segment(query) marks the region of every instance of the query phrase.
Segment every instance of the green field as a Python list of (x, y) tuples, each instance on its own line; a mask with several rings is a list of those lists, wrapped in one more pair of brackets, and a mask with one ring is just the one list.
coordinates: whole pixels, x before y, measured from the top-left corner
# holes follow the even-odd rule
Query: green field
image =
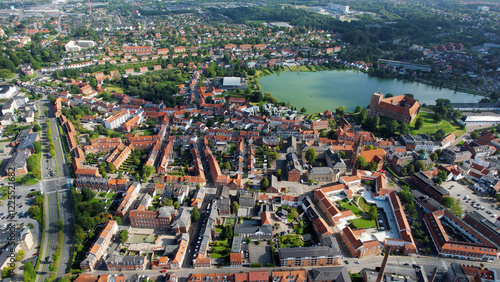
[(300, 71), (306, 71), (306, 72), (310, 71), (309, 68), (306, 67), (308, 66), (302, 65), (298, 67)]
[(376, 227), (376, 224), (374, 220), (371, 220), (362, 218), (359, 218), (351, 220), (350, 221), (354, 226), (355, 229), (363, 228), (364, 229)]
[(287, 235), (279, 238), (279, 244), (280, 248), (291, 247), (303, 247), (304, 245), (304, 243), (300, 235)]
[(115, 92), (122, 93), (123, 93), (123, 89), (120, 87), (113, 86), (110, 86), (106, 87), (106, 90), (111, 93)]
[(296, 66), (291, 66), (289, 67), (291, 71), (299, 71), (299, 68)]
[(418, 115), (410, 125), (413, 128), (417, 118), (423, 117), (423, 126), (418, 130), (412, 130), (411, 133), (413, 135), (420, 133), (421, 134), (427, 134), (434, 133), (441, 129), (447, 134), (454, 132), (453, 133), (458, 137), (464, 134), (466, 130), (462, 130), (457, 126), (455, 126), (449, 123), (449, 121), (443, 119), (440, 123), (436, 123), (433, 118), (433, 113), (421, 111)]
[(155, 236), (153, 235), (132, 235), (128, 240), (128, 242), (132, 244), (137, 243), (154, 243), (155, 241)]
[(224, 222), (224, 225), (234, 225), (236, 223), (236, 219), (234, 218), (226, 218)]
[[(360, 206), (363, 211), (368, 212), (370, 208), (370, 205), (367, 204), (363, 197), (359, 196), (358, 196), (356, 197), (355, 198), (355, 202), (356, 200), (359, 206)], [(358, 200), (359, 197), (359, 202)]]
[(358, 207), (351, 203), (343, 203), (345, 204), (341, 204), (341, 208), (345, 210), (350, 210), (358, 217), (362, 215), (362, 212)]
[(255, 23), (259, 24), (266, 23), (266, 20), (248, 20), (250, 21), (246, 21), (246, 23)]

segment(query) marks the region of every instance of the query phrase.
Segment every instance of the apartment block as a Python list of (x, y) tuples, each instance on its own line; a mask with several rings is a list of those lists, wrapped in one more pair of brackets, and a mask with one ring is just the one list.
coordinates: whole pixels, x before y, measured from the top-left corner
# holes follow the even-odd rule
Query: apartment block
[(106, 225), (99, 235), (96, 241), (91, 247), (88, 252), (86, 257), (80, 264), (81, 269), (85, 271), (93, 271), (97, 263), (105, 253), (108, 246), (112, 238), (118, 230), (118, 226), (115, 220), (110, 220)]

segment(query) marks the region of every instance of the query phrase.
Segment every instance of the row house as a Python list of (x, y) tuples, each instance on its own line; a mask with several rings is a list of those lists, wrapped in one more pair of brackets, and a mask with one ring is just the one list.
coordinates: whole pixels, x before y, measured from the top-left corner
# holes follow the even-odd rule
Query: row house
[(287, 248), (279, 248), (279, 255), (280, 263), (282, 267), (296, 267), (319, 266), (338, 265), (342, 256), (340, 249), (335, 248), (331, 248), (327, 246), (319, 246), (315, 247)]
[(133, 204), (137, 197), (140, 186), (138, 185), (131, 185), (127, 190), (124, 195), (123, 198), (115, 212), (115, 215), (121, 217), (125, 217), (132, 204)]
[(124, 148), (116, 158), (116, 159), (111, 162), (114, 165), (115, 169), (119, 169), (124, 162), (130, 155), (133, 149), (134, 148), (130, 145)]
[(104, 126), (108, 129), (114, 129), (119, 127), (123, 124), (129, 119), (131, 118), (131, 114), (129, 110), (122, 109), (120, 112), (104, 120)]
[[(451, 258), (475, 260), (478, 261), (495, 261), (498, 256), (498, 250), (497, 246), (467, 224), (447, 210), (437, 210), (439, 211), (430, 212), (424, 215), (424, 222), (431, 236), (431, 238), (440, 256)], [(444, 227), (445, 225), (462, 235), (465, 239), (462, 241), (452, 240), (452, 237), (447, 234), (447, 231)]]
[(108, 271), (116, 271), (133, 270), (137, 271), (138, 270), (144, 270), (146, 266), (146, 257), (142, 256), (133, 256), (129, 255), (125, 256), (119, 255), (113, 255), (104, 261)]
[(404, 255), (408, 255), (417, 252), (417, 247), (413, 238), (409, 224), (405, 213), (402, 205), (398, 196), (395, 191), (389, 191), (389, 201), (392, 212), (394, 215), (396, 225), (398, 229), (401, 239), (386, 238), (384, 245), (386, 248), (391, 246), (391, 251), (398, 251)]
[(169, 164), (172, 160), (173, 156), (173, 139), (169, 139), (169, 140), (166, 146), (164, 147), (162, 157), (160, 163), (158, 167), (158, 173), (163, 174), (167, 173), (167, 169)]
[(118, 226), (115, 220), (110, 220), (106, 225), (99, 235), (95, 243), (92, 245), (87, 253), (86, 257), (80, 264), (80, 268), (85, 271), (89, 271), (90, 272), (94, 270), (97, 263), (101, 258), (107, 250), (109, 244), (113, 236), (118, 232)]

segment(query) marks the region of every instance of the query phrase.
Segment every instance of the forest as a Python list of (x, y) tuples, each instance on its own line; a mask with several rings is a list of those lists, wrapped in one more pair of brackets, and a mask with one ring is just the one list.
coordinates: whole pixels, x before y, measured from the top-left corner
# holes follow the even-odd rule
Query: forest
[[(402, 38), (410, 38), (413, 44), (425, 44), (442, 43), (444, 35), (464, 44), (481, 44), (485, 39), (481, 33), (460, 34), (460, 27), (455, 20), (433, 12), (429, 8), (416, 9), (415, 5), (395, 5), (391, 3), (381, 3), (377, 1), (369, 5), (361, 7), (363, 11), (373, 11), (380, 15), (380, 18), (367, 16), (363, 16), (359, 21), (344, 22), (331, 17), (312, 12), (304, 9), (299, 9), (289, 6), (244, 7), (221, 9), (211, 9), (215, 13), (220, 13), (237, 23), (241, 24), (251, 20), (280, 21), (287, 22), (296, 27), (305, 27), (309, 29), (321, 29), (341, 33), (344, 41), (359, 46), (375, 44)], [(394, 21), (389, 23), (386, 21)]]

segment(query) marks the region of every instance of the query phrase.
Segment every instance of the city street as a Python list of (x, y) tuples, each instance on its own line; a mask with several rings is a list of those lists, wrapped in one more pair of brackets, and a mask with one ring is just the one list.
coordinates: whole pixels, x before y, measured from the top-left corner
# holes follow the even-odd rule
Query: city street
[[(41, 142), (44, 150), (42, 158), (42, 167), (43, 181), (39, 184), (39, 188), (45, 196), (45, 219), (47, 223), (45, 227), (45, 246), (43, 246), (41, 251), (42, 265), (38, 274), (41, 275), (41, 282), (50, 277), (49, 264), (53, 262), (52, 255), (56, 252), (58, 236), (57, 221), (59, 219), (58, 210), (58, 204), (61, 219), (64, 224), (64, 237), (60, 262), (58, 270), (57, 277), (61, 277), (68, 272), (72, 255), (73, 229), (73, 215), (71, 202), (71, 194), (69, 188), (69, 173), (63, 151), (61, 136), (57, 122), (53, 112), (53, 107), (48, 100), (41, 100), (39, 106), (40, 110), (38, 122), (42, 128), (43, 133), (47, 132), (46, 124), (45, 107), (48, 111), (52, 137), (55, 146), (56, 160), (53, 159), (48, 152), (48, 148), (49, 144), (46, 137), (42, 133)], [(46, 103), (44, 108), (42, 103)], [(64, 206), (61, 202), (65, 202)]]

